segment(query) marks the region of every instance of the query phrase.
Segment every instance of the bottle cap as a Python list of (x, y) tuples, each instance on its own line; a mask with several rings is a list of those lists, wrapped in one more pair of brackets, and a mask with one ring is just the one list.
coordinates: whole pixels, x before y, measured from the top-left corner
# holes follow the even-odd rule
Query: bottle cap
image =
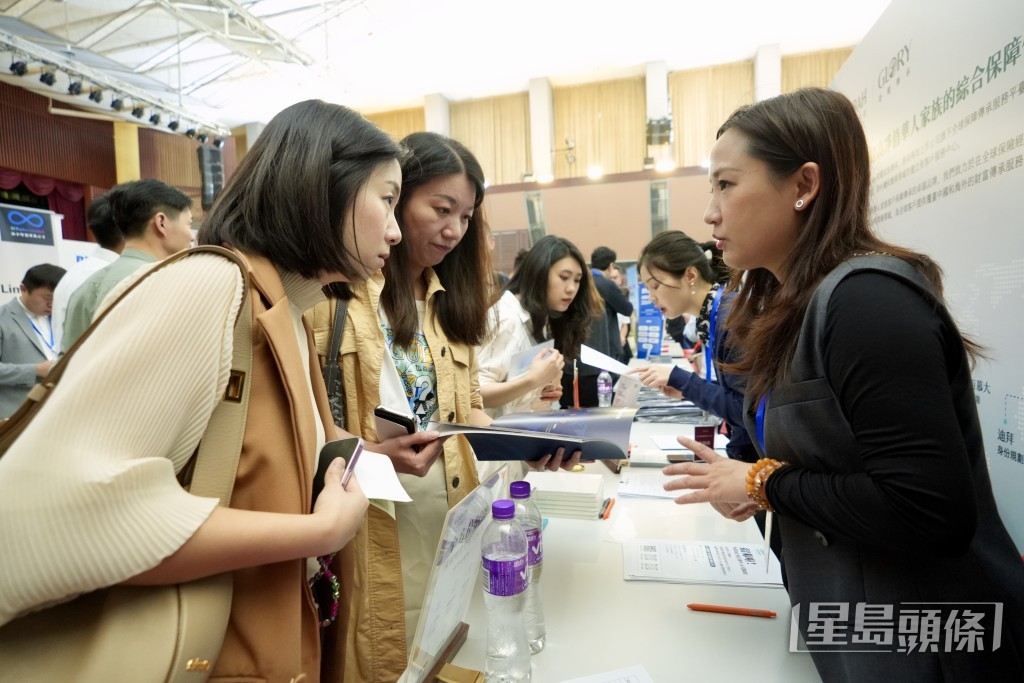
[(525, 481), (517, 481), (510, 484), (510, 493), (512, 498), (516, 499), (529, 498), (531, 494), (531, 487), (529, 482)]
[(492, 514), (494, 519), (510, 519), (514, 518), (515, 512), (515, 504), (512, 500), (502, 499), (501, 500), (497, 500), (492, 503)]

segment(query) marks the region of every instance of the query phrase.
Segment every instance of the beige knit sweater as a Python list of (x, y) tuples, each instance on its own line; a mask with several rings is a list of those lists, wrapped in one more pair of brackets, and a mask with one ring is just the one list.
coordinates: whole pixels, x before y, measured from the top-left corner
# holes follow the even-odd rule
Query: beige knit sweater
[[(117, 583), (151, 568), (182, 546), (211, 513), (218, 501), (189, 495), (174, 478), (195, 450), (231, 369), (233, 323), (242, 297), (242, 280), (237, 267), (220, 257), (197, 254), (152, 275), (113, 310), (73, 357), (56, 391), (23, 434), (0, 461), (0, 626), (21, 614)], [(127, 286), (127, 282), (109, 295), (108, 304)]]

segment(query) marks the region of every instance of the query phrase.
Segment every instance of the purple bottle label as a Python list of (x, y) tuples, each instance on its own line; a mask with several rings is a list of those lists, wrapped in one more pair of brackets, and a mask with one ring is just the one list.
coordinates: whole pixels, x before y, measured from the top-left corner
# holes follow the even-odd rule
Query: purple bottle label
[(529, 566), (534, 566), (542, 562), (543, 558), (542, 541), (542, 534), (540, 529), (536, 528), (532, 528), (525, 531), (528, 543), (528, 550), (527, 557)]
[(485, 557), (482, 561), (483, 571), (483, 587), (485, 591), (493, 595), (502, 596), (510, 596), (517, 595), (525, 591), (528, 583), (528, 572), (526, 555), (512, 560), (491, 560)]

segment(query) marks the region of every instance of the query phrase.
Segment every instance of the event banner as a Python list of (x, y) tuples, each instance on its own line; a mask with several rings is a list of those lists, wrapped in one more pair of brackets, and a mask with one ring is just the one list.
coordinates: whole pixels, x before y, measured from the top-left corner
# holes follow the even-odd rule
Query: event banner
[(4, 204), (0, 204), (0, 306), (18, 295), (20, 285), (27, 270), (33, 266), (44, 263), (62, 265), (59, 251), (61, 240), (61, 216), (50, 211)]
[[(1024, 181), (1024, 7), (1022, 0), (988, 0), (981, 4), (963, 0), (895, 0), (852, 54), (831, 85), (854, 101), (866, 130), (872, 157), (872, 221), (884, 238), (925, 252), (937, 260), (945, 271), (945, 297), (962, 332), (984, 345), (988, 357), (974, 369), (973, 379), (991, 477), (1001, 516), (1020, 550), (1024, 551), (1024, 410), (1024, 355), (1021, 351), (1021, 313), (1024, 296), (1024, 239), (1021, 224), (1020, 196)], [(865, 337), (870, 342), (870, 322)]]

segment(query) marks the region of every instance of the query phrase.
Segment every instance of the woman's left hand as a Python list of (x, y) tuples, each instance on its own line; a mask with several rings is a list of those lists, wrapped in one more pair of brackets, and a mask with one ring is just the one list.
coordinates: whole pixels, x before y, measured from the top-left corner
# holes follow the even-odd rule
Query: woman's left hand
[(695, 456), (705, 462), (680, 463), (669, 465), (663, 469), (664, 474), (671, 476), (682, 475), (666, 483), (664, 487), (667, 491), (690, 489), (693, 490), (674, 499), (677, 504), (708, 502), (735, 503), (746, 503), (750, 502), (746, 492), (746, 474), (749, 468), (749, 463), (728, 458), (693, 440), (685, 437), (677, 437), (678, 442), (694, 452)]
[(646, 386), (654, 388), (661, 388), (667, 386), (670, 374), (675, 366), (674, 364), (653, 364), (640, 367), (633, 371), (639, 380)]
[(560, 385), (549, 384), (543, 387), (540, 395), (539, 400), (551, 402), (558, 400), (561, 398), (563, 391)]
[(568, 459), (564, 459), (565, 451), (565, 447), (559, 447), (553, 455), (550, 454), (533, 461), (527, 461), (526, 463), (532, 470), (541, 470), (546, 469), (552, 471), (556, 471), (560, 469), (571, 471), (579, 462), (582, 451), (578, 450), (574, 452)]

